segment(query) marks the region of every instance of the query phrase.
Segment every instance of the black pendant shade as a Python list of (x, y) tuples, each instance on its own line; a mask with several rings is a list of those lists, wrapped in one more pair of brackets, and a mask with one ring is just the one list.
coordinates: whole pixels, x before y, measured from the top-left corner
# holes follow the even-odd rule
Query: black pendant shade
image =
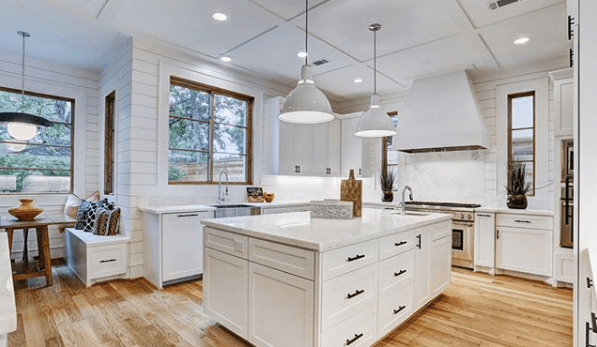
[(12, 122), (23, 123), (41, 126), (52, 126), (53, 122), (50, 121), (43, 117), (21, 112), (2, 112), (0, 115), (0, 122), (5, 122), (9, 123)]

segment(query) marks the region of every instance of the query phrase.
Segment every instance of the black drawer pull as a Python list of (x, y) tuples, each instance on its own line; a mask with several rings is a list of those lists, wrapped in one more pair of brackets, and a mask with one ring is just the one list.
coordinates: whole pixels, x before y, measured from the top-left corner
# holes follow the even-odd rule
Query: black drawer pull
[(396, 311), (396, 309), (393, 310), (394, 314), (397, 314), (406, 308), (406, 306), (399, 306), (399, 307)]
[(114, 262), (118, 260), (116, 259), (109, 259), (107, 260), (102, 260), (98, 263), (103, 263)]
[(195, 217), (199, 215), (195, 213), (193, 214), (181, 214), (177, 215), (177, 218), (188, 217)]
[(364, 253), (363, 255), (355, 255), (357, 256), (350, 258), (352, 257), (348, 257), (347, 261), (350, 262), (360, 259), (365, 257)]
[(350, 299), (359, 295), (365, 292), (363, 291), (365, 290), (356, 290), (355, 293), (349, 293), (347, 296), (348, 299)]
[(346, 344), (347, 346), (351, 344), (356, 341), (363, 336), (363, 333), (359, 334), (355, 334), (354, 337), (355, 338), (349, 339), (346, 340)]
[(486, 214), (482, 214), (478, 213), (477, 215), (479, 216), (486, 217), (491, 217), (491, 215)]
[(407, 272), (407, 270), (400, 270), (400, 271), (396, 273), (395, 271), (394, 275), (396, 277), (397, 277)]
[(408, 241), (402, 241), (398, 243), (395, 243), (395, 246), (401, 246), (408, 243), (406, 242)]
[(515, 220), (515, 222), (522, 223), (531, 223), (531, 221), (529, 220)]

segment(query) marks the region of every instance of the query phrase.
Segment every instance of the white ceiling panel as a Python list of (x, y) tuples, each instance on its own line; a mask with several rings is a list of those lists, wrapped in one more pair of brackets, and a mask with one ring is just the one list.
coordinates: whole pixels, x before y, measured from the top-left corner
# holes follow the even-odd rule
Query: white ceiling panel
[(489, 0), (457, 0), (460, 4), (475, 27), (478, 28), (514, 17), (529, 13), (557, 4), (565, 4), (566, 0), (524, 0), (501, 7), (495, 10), (490, 10), (488, 6)]
[(45, 0), (45, 2), (58, 6), (62, 7), (77, 13), (83, 14), (91, 18), (96, 18), (104, 6), (109, 0)]
[[(567, 20), (565, 3), (542, 11), (531, 14), (519, 19), (505, 22), (481, 30), (481, 35), (498, 61), (500, 65), (504, 67), (529, 62), (546, 60), (567, 55), (573, 41), (568, 41), (567, 34)], [(512, 42), (521, 37), (528, 37), (531, 41), (522, 45), (516, 45)]]
[[(304, 12), (305, 8), (305, 2), (300, 0), (248, 0), (264, 8), (282, 18), (287, 21), (291, 19)], [(323, 2), (328, 0), (309, 0), (309, 7), (312, 8)]]
[[(278, 17), (258, 6), (245, 0), (131, 0), (123, 8), (115, 18), (112, 24), (134, 31), (143, 33), (150, 36), (201, 52), (212, 57), (217, 57), (283, 22)], [(217, 22), (211, 17), (213, 12), (222, 12), (228, 15), (228, 20), (224, 22)]]
[(397, 1), (379, 0), (335, 0), (324, 4), (309, 13), (309, 26), (310, 32), (360, 61), (371, 59), (373, 55), (373, 33), (367, 29), (371, 23), (379, 23), (383, 26), (377, 35), (378, 49), (378, 54), (383, 55), (451, 35), (459, 32), (458, 28), (452, 21), (444, 7), (455, 5), (447, 0), (401, 0)]
[[(356, 65), (336, 70), (315, 76), (314, 80), (319, 88), (320, 88), (329, 96), (335, 99), (359, 97), (360, 96), (369, 95), (373, 93), (373, 70), (364, 65)], [(377, 90), (378, 94), (382, 94), (393, 91), (401, 90), (405, 89), (401, 85), (378, 73), (377, 78)], [(363, 82), (356, 85), (353, 81), (357, 77), (362, 78)]]

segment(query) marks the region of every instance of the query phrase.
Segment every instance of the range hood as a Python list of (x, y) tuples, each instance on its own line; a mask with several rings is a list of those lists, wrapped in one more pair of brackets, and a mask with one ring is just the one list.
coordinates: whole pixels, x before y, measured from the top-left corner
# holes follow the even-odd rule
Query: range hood
[(405, 106), (400, 114), (395, 136), (393, 140), (393, 149), (410, 153), (471, 150), (484, 149), (489, 147), (489, 138), (486, 124), (478, 111), (477, 101), (465, 71), (458, 71), (448, 74), (422, 79), (415, 80), (409, 93)]

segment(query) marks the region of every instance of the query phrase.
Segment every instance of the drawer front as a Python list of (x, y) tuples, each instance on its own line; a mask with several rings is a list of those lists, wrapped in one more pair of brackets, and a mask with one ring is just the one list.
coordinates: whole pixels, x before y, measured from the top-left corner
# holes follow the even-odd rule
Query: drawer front
[(393, 293), (398, 288), (402, 286), (406, 283), (412, 282), (414, 274), (415, 250), (411, 250), (406, 252), (384, 260), (379, 263), (379, 288), (380, 298), (390, 293)]
[(246, 236), (224, 231), (219, 230), (208, 227), (204, 227), (204, 245), (207, 247), (246, 259), (248, 258), (248, 237)]
[(415, 245), (415, 236), (414, 231), (408, 231), (400, 233), (387, 236), (379, 239), (379, 259), (385, 259), (390, 257), (404, 252), (413, 249)]
[(249, 260), (253, 262), (268, 266), (291, 274), (311, 280), (314, 280), (315, 264), (315, 252), (306, 250), (252, 238), (249, 241)]
[(414, 294), (414, 283), (409, 283), (385, 298), (380, 298), (378, 306), (378, 330), (377, 330), (379, 338), (384, 336), (395, 328), (409, 317), (413, 310)]
[(275, 208), (262, 208), (262, 214), (266, 215), (269, 214), (275, 214), (288, 213), (293, 212), (292, 209), (292, 207), (279, 207)]
[(503, 214), (499, 213), (496, 217), (496, 225), (501, 226), (520, 228), (543, 229), (553, 230), (553, 221), (552, 217), (548, 216), (536, 216), (520, 214)]
[(345, 346), (356, 347), (371, 346), (377, 340), (376, 327), (376, 322), (377, 314), (376, 305), (374, 304), (361, 311), (329, 330), (322, 333), (321, 346), (330, 347), (347, 347)]
[(323, 280), (327, 280), (360, 268), (377, 262), (378, 256), (378, 239), (369, 241), (337, 249), (323, 253), (322, 261), (323, 263)]
[(88, 280), (125, 273), (127, 270), (127, 244), (117, 244), (115, 245), (111, 245), (89, 248), (88, 249)]
[(303, 205), (301, 206), (295, 206), (291, 208), (292, 212), (306, 212), (311, 210), (310, 205)]
[(377, 299), (378, 265), (373, 264), (364, 268), (343, 275), (323, 283), (322, 294), (322, 330), (324, 331), (328, 329), (365, 308), (375, 303)]

